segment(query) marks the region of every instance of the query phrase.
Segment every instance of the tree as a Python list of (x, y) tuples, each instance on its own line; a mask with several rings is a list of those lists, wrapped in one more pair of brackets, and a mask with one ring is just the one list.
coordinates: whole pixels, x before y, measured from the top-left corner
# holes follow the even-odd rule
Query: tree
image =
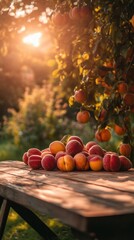
[[(11, 20), (12, 28), (16, 32), (24, 24), (26, 28), (33, 27), (39, 29), (47, 28), (51, 34), (51, 37), (56, 40), (57, 50), (55, 56), (57, 63), (57, 67), (53, 73), (54, 77), (63, 82), (64, 90), (68, 84), (74, 86), (74, 92), (70, 93), (72, 95), (69, 100), (70, 106), (74, 105), (79, 110), (88, 110), (92, 119), (96, 125), (96, 130), (98, 134), (104, 129), (112, 130), (121, 137), (122, 142), (130, 144), (133, 149), (134, 141), (134, 129), (133, 125), (134, 111), (134, 83), (133, 79), (134, 67), (134, 49), (133, 45), (134, 37), (134, 16), (133, 14), (134, 4), (133, 0), (126, 0), (112, 1), (108, 0), (84, 1), (75, 0), (61, 1), (55, 1), (23, 1), (14, 3), (14, 10), (11, 9), (10, 1), (6, 1), (8, 10), (2, 10), (1, 18), (7, 16), (12, 19), (16, 17), (11, 16), (11, 12), (15, 12), (20, 8), (25, 11), (25, 17), (16, 19), (16, 26)], [(80, 103), (75, 100), (75, 92), (81, 90), (85, 93), (86, 100)], [(44, 14), (47, 24), (42, 21), (39, 25), (39, 17)], [(99, 134), (97, 139), (101, 139)], [(30, 5), (32, 10), (30, 11)]]

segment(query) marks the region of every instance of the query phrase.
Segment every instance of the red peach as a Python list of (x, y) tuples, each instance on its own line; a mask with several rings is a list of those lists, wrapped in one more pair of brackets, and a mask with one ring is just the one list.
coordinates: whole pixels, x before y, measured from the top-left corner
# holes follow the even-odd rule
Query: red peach
[(88, 152), (89, 152), (90, 156), (91, 155), (93, 154), (98, 155), (102, 157), (104, 156), (104, 152), (102, 148), (98, 145), (96, 145), (98, 144), (94, 145), (90, 148)]
[(56, 167), (56, 162), (55, 157), (51, 154), (47, 154), (42, 158), (41, 163), (41, 165), (45, 170), (50, 171), (55, 169)]
[(57, 162), (57, 166), (59, 170), (67, 172), (72, 171), (75, 169), (75, 162), (74, 158), (70, 155), (66, 154), (66, 155), (59, 158), (58, 158)]
[(43, 158), (46, 154), (52, 154), (50, 150), (48, 149), (44, 149), (41, 153), (41, 157)]
[(121, 162), (119, 157), (118, 155), (113, 153), (114, 154), (110, 153), (107, 153), (103, 158), (103, 166), (104, 170), (109, 171), (115, 171), (115, 172), (119, 171), (121, 166)]
[(22, 157), (23, 162), (27, 165), (28, 165), (28, 157), (27, 152), (25, 152)]
[(41, 151), (37, 148), (30, 148), (27, 152), (28, 157), (30, 157), (32, 155), (41, 155)]
[(28, 157), (28, 165), (33, 169), (40, 169), (41, 167), (41, 159), (42, 159), (40, 155), (30, 155), (32, 156)]
[(83, 146), (79, 141), (75, 140), (71, 140), (67, 142), (66, 147), (66, 153), (73, 156), (82, 151), (83, 150)]
[(98, 144), (94, 141), (90, 141), (86, 143), (85, 148), (87, 150), (89, 150), (93, 145), (97, 145)]
[(96, 171), (101, 171), (103, 168), (103, 158), (101, 156), (97, 155), (95, 156), (94, 156), (90, 159), (89, 164), (91, 170)]
[(74, 157), (76, 168), (78, 170), (88, 170), (89, 168), (89, 163), (87, 157), (82, 153), (77, 153)]
[(119, 156), (121, 162), (121, 166), (120, 170), (123, 171), (127, 171), (132, 168), (132, 163), (127, 157), (120, 155), (122, 156)]
[(71, 140), (75, 140), (79, 141), (82, 145), (84, 145), (82, 139), (78, 136), (73, 135), (69, 137), (67, 142)]

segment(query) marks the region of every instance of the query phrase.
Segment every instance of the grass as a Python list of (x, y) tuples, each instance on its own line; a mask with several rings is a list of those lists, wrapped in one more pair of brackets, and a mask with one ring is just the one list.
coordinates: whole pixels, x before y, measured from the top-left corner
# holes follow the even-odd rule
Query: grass
[[(24, 239), (33, 240), (42, 240), (41, 236), (26, 223), (16, 212), (11, 209), (9, 214), (8, 219), (5, 230), (3, 240), (26, 240)], [(48, 226), (56, 233), (60, 240), (76, 240), (72, 234), (70, 227), (63, 224), (59, 221), (57, 219), (53, 219), (48, 216), (44, 217), (43, 215), (43, 217), (39, 215), (43, 222)], [(23, 154), (22, 150), (17, 148), (11, 141), (7, 141), (3, 140), (5, 141), (0, 141), (0, 161), (7, 160), (21, 160), (22, 158), (22, 154)]]
[[(7, 223), (4, 234), (3, 240), (26, 240), (24, 239), (33, 240), (42, 240), (42, 237), (36, 232), (15, 212), (11, 209), (9, 214)], [(58, 221), (58, 220), (47, 217), (43, 217), (39, 216), (45, 224), (51, 228), (51, 230), (55, 232), (59, 238), (61, 240), (76, 240), (72, 234), (71, 231), (70, 227), (67, 226)]]

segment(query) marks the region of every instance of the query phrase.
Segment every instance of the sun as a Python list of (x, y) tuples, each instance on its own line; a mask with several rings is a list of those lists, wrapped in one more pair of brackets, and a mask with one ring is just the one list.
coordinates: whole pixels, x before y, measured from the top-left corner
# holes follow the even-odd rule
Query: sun
[(27, 44), (31, 45), (35, 47), (39, 47), (40, 45), (40, 41), (42, 34), (41, 32), (37, 32), (37, 33), (30, 34), (24, 37), (23, 40), (24, 43)]

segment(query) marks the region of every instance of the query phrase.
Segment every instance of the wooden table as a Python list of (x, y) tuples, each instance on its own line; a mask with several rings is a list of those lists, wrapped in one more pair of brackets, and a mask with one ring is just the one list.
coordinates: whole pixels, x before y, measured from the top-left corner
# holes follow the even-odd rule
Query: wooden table
[(2, 239), (6, 222), (10, 207), (11, 207), (21, 216), (46, 240), (58, 240), (58, 238), (33, 212), (37, 212), (43, 215), (48, 214), (52, 217), (57, 218), (64, 223), (70, 226), (75, 234), (81, 239), (87, 240), (91, 239), (108, 240), (130, 240), (134, 239), (134, 169), (132, 169), (127, 172), (92, 172), (94, 171), (80, 172), (76, 171), (67, 173), (59, 171), (58, 170), (49, 172), (44, 170), (32, 170), (22, 162), (18, 161), (4, 161), (0, 163), (0, 204), (1, 208), (0, 219), (0, 239)]

